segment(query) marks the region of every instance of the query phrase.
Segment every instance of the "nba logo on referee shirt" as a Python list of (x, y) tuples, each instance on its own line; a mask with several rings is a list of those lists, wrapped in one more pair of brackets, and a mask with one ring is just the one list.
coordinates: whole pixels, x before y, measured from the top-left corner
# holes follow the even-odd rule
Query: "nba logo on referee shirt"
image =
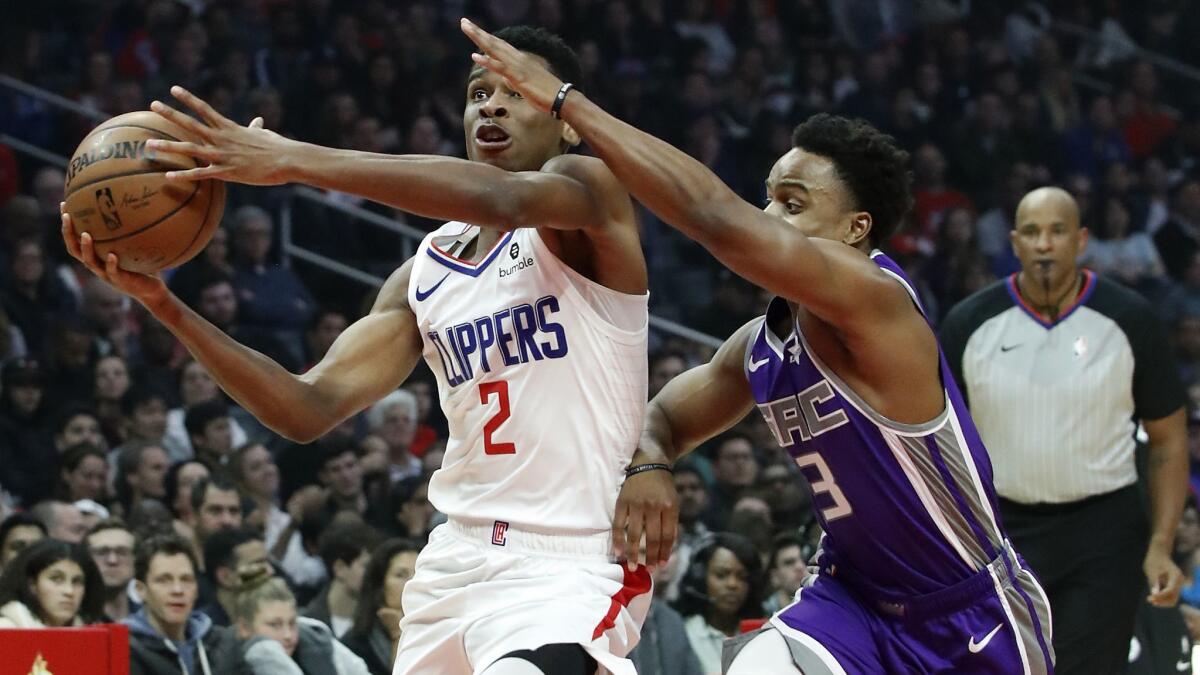
[(506, 534), (509, 524), (503, 521), (495, 521), (494, 523), (491, 541), (492, 545), (502, 546), (506, 546)]

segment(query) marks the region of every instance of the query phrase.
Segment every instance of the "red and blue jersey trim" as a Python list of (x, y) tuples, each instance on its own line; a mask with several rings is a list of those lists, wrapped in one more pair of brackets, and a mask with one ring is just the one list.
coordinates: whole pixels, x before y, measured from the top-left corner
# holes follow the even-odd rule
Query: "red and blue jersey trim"
[(474, 263), (454, 256), (442, 250), (431, 242), (429, 248), (426, 249), (428, 255), (436, 261), (453, 270), (477, 278), (495, 259), (511, 240), (514, 232), (507, 232), (480, 261)]
[(1038, 313), (1034, 307), (1021, 296), (1017, 283), (1018, 272), (1011, 275), (1006, 279), (1006, 287), (1009, 294), (1015, 303), (1019, 307), (1032, 319), (1045, 328), (1049, 329), (1066, 320), (1073, 312), (1086, 303), (1096, 286), (1096, 274), (1090, 270), (1084, 269), (1084, 284), (1075, 299), (1058, 318), (1055, 322), (1048, 321)]

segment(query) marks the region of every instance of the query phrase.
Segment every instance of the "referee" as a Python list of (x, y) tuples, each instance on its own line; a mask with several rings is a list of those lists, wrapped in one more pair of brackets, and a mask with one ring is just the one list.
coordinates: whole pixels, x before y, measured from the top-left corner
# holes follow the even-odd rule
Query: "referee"
[[(1088, 239), (1074, 199), (1060, 188), (1046, 187), (1029, 192), (1019, 204), (1010, 238), (1022, 271), (977, 292), (952, 309), (942, 327), (941, 341), (979, 432), (990, 452), (1003, 522), (1016, 547), (1038, 575), (1049, 596), (1053, 619), (1053, 641), (1058, 675), (1122, 673), (1125, 668), (1136, 611), (1148, 584), (1150, 602), (1161, 607), (1176, 604), (1184, 577), (1171, 558), (1174, 535), (1187, 491), (1186, 399), (1163, 328), (1146, 300), (1119, 285), (1080, 268), (1076, 262)], [(1139, 495), (1134, 455), (1139, 421), (1149, 438), (1147, 472), (1151, 513), (1148, 520)]]

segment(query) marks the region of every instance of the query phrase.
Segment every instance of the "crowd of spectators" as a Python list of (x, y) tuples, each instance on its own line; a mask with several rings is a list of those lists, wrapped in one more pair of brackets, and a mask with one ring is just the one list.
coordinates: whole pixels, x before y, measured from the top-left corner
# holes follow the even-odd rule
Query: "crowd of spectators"
[[(1062, 184), (1077, 198), (1092, 239), (1084, 263), (1150, 297), (1168, 323), (1194, 407), (1200, 402), (1200, 106), (1193, 82), (1140, 56), (1138, 45), (1192, 65), (1200, 54), (1200, 8), (1183, 0), (1159, 0), (1120, 12), (1107, 2), (993, 3), (789, 0), (474, 0), (387, 2), (383, 0), (77, 0), (31, 5), (1, 26), (0, 72), (111, 115), (144, 108), (181, 83), (239, 122), (261, 115), (268, 129), (311, 142), (377, 152), (463, 155), (459, 138), (469, 47), (455, 20), (466, 14), (487, 27), (532, 22), (565, 36), (584, 62), (582, 90), (618, 116), (687, 150), (750, 201), (762, 200), (764, 179), (798, 121), (822, 110), (861, 117), (896, 136), (912, 155), (916, 209), (888, 247), (911, 273), (935, 323), (960, 299), (1017, 268), (1008, 240), (1017, 200), (1035, 185)], [(68, 258), (57, 236), (64, 172), (39, 158), (0, 144), (0, 627), (127, 620), (153, 660), (165, 637), (205, 644), (209, 657), (309, 664), (322, 655), (343, 659), (336, 672), (389, 672), (403, 587), (424, 538), (441, 520), (427, 500), (428, 477), (440, 464), (446, 433), (430, 374), (419, 371), (403, 388), (310, 446), (287, 444), (235, 405), (161, 324)], [(750, 418), (676, 468), (681, 527), (673, 564), (656, 571), (658, 596), (636, 658), (643, 674), (717, 672), (721, 638), (789, 602), (819, 537), (803, 479), (760, 421)], [(232, 188), (223, 227), (197, 259), (170, 274), (169, 287), (217, 327), (298, 372), (317, 362), (370, 300), (370, 289), (305, 264), (280, 266), (281, 207), (291, 204), (295, 242), (357, 268), (385, 275), (401, 261), (403, 242), (334, 212), (293, 202), (288, 188)], [(723, 270), (701, 248), (642, 212), (653, 312), (723, 339), (766, 306), (762, 292)], [(0, 102), (0, 132), (58, 155), (68, 155), (94, 122), (7, 88)], [(656, 332), (650, 364), (651, 392), (711, 354), (706, 347)], [(1179, 558), (1193, 580), (1200, 558), (1194, 505), (1180, 530)], [(331, 197), (428, 230), (431, 223), (344, 195)], [(1098, 42), (1053, 27), (1075, 23), (1106, 37)], [(362, 663), (355, 665), (329, 642), (347, 645)], [(1195, 584), (1187, 601), (1200, 607)]]

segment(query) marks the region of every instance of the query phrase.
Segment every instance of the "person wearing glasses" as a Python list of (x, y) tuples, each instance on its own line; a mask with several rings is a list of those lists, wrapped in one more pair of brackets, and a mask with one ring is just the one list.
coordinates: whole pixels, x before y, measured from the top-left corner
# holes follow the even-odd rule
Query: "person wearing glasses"
[(120, 519), (112, 518), (97, 523), (86, 536), (84, 542), (87, 550), (100, 572), (104, 585), (104, 622), (113, 623), (121, 621), (138, 608), (128, 594), (129, 584), (134, 575), (133, 556), (136, 546), (136, 536)]

